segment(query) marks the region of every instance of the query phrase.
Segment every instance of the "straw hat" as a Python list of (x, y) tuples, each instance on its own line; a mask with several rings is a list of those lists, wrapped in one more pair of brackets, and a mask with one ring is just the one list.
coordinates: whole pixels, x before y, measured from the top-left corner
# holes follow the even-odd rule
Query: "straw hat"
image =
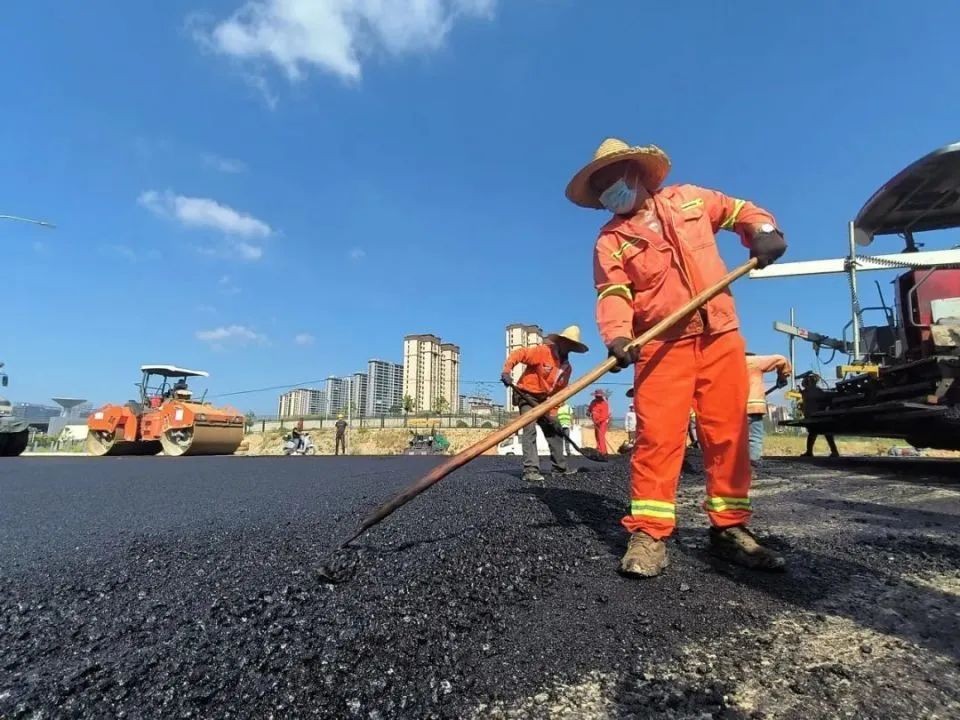
[(588, 352), (588, 348), (581, 340), (581, 332), (579, 326), (575, 325), (571, 325), (559, 333), (553, 333), (548, 335), (546, 339), (555, 342), (562, 339), (571, 345), (571, 352), (584, 353)]
[(590, 178), (594, 173), (602, 168), (624, 160), (633, 160), (644, 168), (644, 185), (650, 191), (658, 189), (668, 174), (671, 166), (670, 160), (666, 153), (655, 145), (639, 146), (631, 146), (622, 140), (615, 138), (607, 138), (598, 147), (591, 162), (574, 175), (566, 189), (566, 197), (573, 203), (582, 207), (602, 209), (598, 194), (590, 185)]

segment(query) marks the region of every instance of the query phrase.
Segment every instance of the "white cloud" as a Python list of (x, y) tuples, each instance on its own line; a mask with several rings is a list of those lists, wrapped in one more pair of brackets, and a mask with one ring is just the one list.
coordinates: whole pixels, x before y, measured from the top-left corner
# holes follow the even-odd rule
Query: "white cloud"
[(249, 214), (241, 212), (211, 199), (178, 195), (168, 191), (161, 193), (154, 190), (142, 192), (137, 203), (158, 215), (173, 218), (187, 227), (213, 229), (228, 235), (246, 238), (265, 238), (271, 236), (274, 231), (268, 224)]
[(249, 0), (229, 17), (211, 27), (195, 24), (196, 36), (201, 43), (219, 53), (244, 61), (268, 61), (280, 67), (290, 81), (299, 81), (311, 67), (350, 80), (358, 80), (361, 75), (363, 61), (380, 52), (395, 56), (430, 51), (442, 46), (453, 24), (459, 19), (467, 17), (492, 18), (496, 0)]
[(234, 295), (239, 294), (241, 290), (235, 283), (230, 275), (222, 275), (217, 282), (219, 292), (224, 295)]
[(209, 256), (230, 258), (251, 261), (259, 260), (263, 255), (263, 248), (248, 241), (267, 238), (276, 232), (262, 220), (211, 199), (178, 195), (170, 191), (159, 192), (155, 190), (149, 190), (140, 194), (137, 203), (159, 216), (172, 219), (189, 228), (217, 230), (225, 235), (225, 241), (217, 245), (206, 247), (196, 247), (197, 251)]
[(218, 312), (216, 307), (212, 305), (208, 304), (200, 304), (196, 306), (195, 311), (201, 314), (214, 315)]
[(359, 261), (366, 257), (366, 251), (358, 247), (356, 247), (350, 250), (349, 256), (351, 260), (355, 261)]
[(206, 153), (202, 156), (203, 164), (207, 167), (226, 174), (237, 174), (246, 172), (247, 168), (245, 163), (236, 159), (223, 157), (212, 153)]
[(315, 340), (314, 336), (308, 333), (298, 333), (294, 338), (295, 344), (302, 346), (312, 345)]
[(267, 342), (266, 336), (242, 325), (222, 326), (207, 330), (199, 330), (195, 332), (196, 339), (206, 343), (213, 349), (224, 349), (227, 345), (236, 346), (245, 346), (251, 344), (263, 344)]

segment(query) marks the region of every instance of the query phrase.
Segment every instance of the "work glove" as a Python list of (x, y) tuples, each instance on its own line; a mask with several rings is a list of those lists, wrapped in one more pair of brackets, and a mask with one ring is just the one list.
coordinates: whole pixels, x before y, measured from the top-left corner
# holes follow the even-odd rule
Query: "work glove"
[(626, 348), (632, 339), (620, 337), (613, 340), (607, 344), (608, 352), (608, 357), (614, 357), (617, 361), (617, 365), (611, 372), (619, 372), (620, 368), (625, 368), (637, 361), (638, 357), (638, 348)]
[(503, 385), (509, 387), (512, 385), (512, 377), (510, 373), (502, 373), (500, 379)]
[(769, 232), (759, 231), (754, 234), (750, 242), (750, 258), (758, 258), (758, 268), (764, 268), (778, 259), (785, 253), (787, 245), (783, 235), (778, 229)]
[(780, 388), (787, 386), (788, 382), (788, 375), (778, 374), (776, 385), (779, 389)]

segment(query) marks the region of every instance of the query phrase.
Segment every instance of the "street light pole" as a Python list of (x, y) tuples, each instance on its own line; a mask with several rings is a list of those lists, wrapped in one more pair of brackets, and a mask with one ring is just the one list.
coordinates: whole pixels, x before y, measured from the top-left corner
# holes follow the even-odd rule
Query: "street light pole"
[(55, 224), (46, 221), (6, 214), (0, 214), (0, 220), (8, 220), (28, 223), (51, 229), (57, 228)]

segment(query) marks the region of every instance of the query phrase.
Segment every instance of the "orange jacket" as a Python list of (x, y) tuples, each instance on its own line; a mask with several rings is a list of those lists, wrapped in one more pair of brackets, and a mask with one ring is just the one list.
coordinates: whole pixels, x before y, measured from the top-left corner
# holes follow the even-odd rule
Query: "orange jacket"
[(747, 414), (761, 414), (766, 412), (766, 390), (763, 379), (764, 373), (777, 371), (779, 375), (786, 377), (792, 374), (792, 368), (788, 359), (781, 355), (757, 355), (746, 357), (746, 362), (749, 381), (749, 390), (747, 408)]
[(543, 344), (531, 347), (520, 348), (509, 354), (503, 367), (502, 373), (510, 373), (517, 364), (522, 363), (526, 366), (516, 384), (520, 389), (539, 398), (544, 398), (564, 388), (568, 384), (572, 371), (571, 365), (567, 362), (560, 363), (551, 344)]
[[(602, 229), (595, 247), (594, 274), (598, 298), (596, 312), (599, 329), (605, 344), (618, 337), (637, 337), (728, 272), (717, 248), (715, 234), (723, 228), (738, 232), (744, 245), (748, 246), (747, 232), (750, 226), (765, 223), (777, 224), (771, 214), (749, 202), (691, 185), (664, 187), (653, 196), (656, 213), (663, 230), (662, 235), (644, 223), (644, 215), (614, 216)], [(732, 295), (727, 290), (710, 301), (686, 323), (679, 323), (661, 337), (670, 340), (707, 333), (716, 334), (737, 328), (738, 321)]]
[(588, 410), (594, 423), (608, 422), (610, 418), (610, 409), (608, 401), (605, 399), (596, 398), (588, 405)]

